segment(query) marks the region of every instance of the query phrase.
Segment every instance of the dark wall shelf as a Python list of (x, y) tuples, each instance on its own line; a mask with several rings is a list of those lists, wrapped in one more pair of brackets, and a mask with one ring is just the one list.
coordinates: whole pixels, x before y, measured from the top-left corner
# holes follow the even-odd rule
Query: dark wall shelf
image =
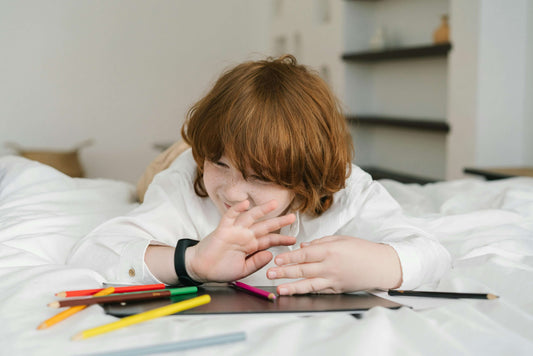
[(414, 119), (394, 117), (390, 117), (366, 115), (351, 115), (346, 117), (348, 121), (356, 124), (372, 126), (384, 126), (409, 129), (447, 133), (450, 131), (450, 127), (448, 123), (443, 120), (439, 121), (426, 119)]
[(374, 180), (385, 179), (389, 179), (408, 184), (410, 183), (423, 184), (433, 183), (437, 181), (437, 180), (425, 177), (423, 177), (402, 173), (378, 167), (370, 166), (362, 166), (361, 168), (365, 171), (371, 175)]
[(514, 167), (498, 168), (496, 167), (492, 168), (486, 167), (488, 168), (465, 167), (463, 170), (464, 173), (477, 175), (482, 176), (487, 180), (493, 180), (502, 179), (520, 176), (533, 177), (533, 167)]
[(411, 59), (429, 57), (446, 57), (453, 46), (449, 43), (441, 44), (411, 47), (388, 49), (377, 51), (369, 51), (346, 53), (342, 55), (342, 59), (349, 61), (369, 62), (404, 59)]

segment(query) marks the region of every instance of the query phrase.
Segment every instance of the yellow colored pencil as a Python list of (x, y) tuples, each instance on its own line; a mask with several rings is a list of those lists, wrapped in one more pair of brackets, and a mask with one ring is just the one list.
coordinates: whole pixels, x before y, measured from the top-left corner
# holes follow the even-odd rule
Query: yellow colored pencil
[(95, 336), (121, 328), (156, 318), (174, 314), (178, 312), (200, 306), (211, 302), (211, 298), (208, 294), (183, 301), (137, 314), (126, 317), (114, 322), (83, 331), (72, 337), (72, 340), (80, 340)]
[[(63, 311), (48, 319), (39, 325), (36, 329), (44, 329), (49, 327), (61, 321), (82, 310), (88, 306), (86, 305), (81, 305), (77, 306), (71, 307)], [(110, 287), (100, 291), (92, 296), (105, 296), (113, 293), (115, 289), (114, 287)]]

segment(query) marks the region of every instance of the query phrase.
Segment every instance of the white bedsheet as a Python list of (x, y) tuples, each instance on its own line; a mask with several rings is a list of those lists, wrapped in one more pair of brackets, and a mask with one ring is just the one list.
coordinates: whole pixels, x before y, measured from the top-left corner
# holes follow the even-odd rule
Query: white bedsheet
[[(413, 355), (454, 355), (458, 354), (485, 355), (532, 355), (533, 349), (533, 179), (518, 178), (489, 182), (474, 180), (461, 180), (421, 186), (381, 181), (410, 214), (418, 217), (434, 231), (452, 254), (454, 267), (437, 285), (426, 288), (450, 291), (490, 292), (500, 296), (499, 300), (451, 300), (438, 307), (416, 310), (405, 307), (398, 310), (374, 308), (358, 319), (344, 313), (303, 317), (288, 315), (201, 317), (167, 317), (154, 320), (81, 341), (70, 341), (71, 337), (79, 331), (116, 320), (95, 305), (46, 330), (35, 330), (41, 322), (58, 312), (45, 306), (55, 299), (54, 293), (64, 290), (98, 288), (104, 280), (97, 272), (65, 266), (64, 261), (74, 242), (106, 219), (126, 213), (135, 207), (133, 186), (123, 182), (89, 179), (72, 179), (49, 167), (17, 157), (0, 157), (0, 355), (69, 355), (116, 350), (138, 346), (177, 341), (235, 331), (247, 331), (247, 341), (182, 352), (186, 355), (325, 355)], [(409, 298), (399, 297), (395, 299), (409, 304)]]

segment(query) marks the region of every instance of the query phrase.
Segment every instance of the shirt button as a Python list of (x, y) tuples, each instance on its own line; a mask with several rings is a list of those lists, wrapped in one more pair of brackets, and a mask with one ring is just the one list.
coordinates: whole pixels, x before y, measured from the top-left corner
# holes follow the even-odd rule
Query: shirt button
[(130, 268), (128, 272), (128, 273), (130, 277), (134, 277), (136, 273), (135, 274), (135, 270), (134, 268)]

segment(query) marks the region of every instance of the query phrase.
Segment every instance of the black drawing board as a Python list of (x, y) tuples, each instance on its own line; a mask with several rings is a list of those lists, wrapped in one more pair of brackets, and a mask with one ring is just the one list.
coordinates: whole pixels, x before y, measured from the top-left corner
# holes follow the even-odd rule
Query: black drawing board
[[(359, 314), (375, 306), (396, 309), (403, 305), (366, 293), (344, 294), (312, 294), (288, 296), (278, 296), (273, 302), (258, 296), (236, 288), (224, 285), (206, 286), (199, 287), (197, 294), (183, 295), (170, 298), (123, 303), (114, 303), (104, 304), (104, 309), (107, 314), (121, 317), (139, 313), (208, 293), (211, 297), (211, 303), (178, 313), (180, 315), (232, 314), (247, 313), (296, 313), (305, 314), (321, 312), (345, 312), (355, 314)], [(275, 293), (277, 287), (258, 287), (264, 290)]]

